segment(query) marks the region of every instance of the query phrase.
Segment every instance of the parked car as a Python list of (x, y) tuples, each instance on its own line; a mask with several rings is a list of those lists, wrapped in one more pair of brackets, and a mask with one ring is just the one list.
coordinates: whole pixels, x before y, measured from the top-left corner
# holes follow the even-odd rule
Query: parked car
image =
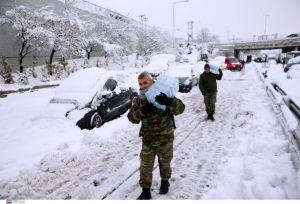
[(225, 60), (225, 65), (228, 70), (236, 70), (241, 71), (243, 67), (242, 63), (236, 58), (234, 57), (226, 57)]
[(55, 95), (46, 108), (47, 110), (46, 116), (53, 115), (56, 117), (67, 117), (72, 120), (82, 129), (92, 129), (96, 127), (99, 127), (104, 123), (119, 116), (127, 111), (131, 106), (132, 100), (137, 94), (137, 84), (133, 83), (134, 81), (131, 76), (123, 72), (109, 71), (98, 68), (90, 68), (81, 70), (75, 73), (62, 82), (59, 87), (57, 87)]
[(177, 67), (172, 67), (165, 72), (165, 74), (171, 76), (176, 77), (179, 81), (179, 92), (181, 92), (186, 93), (191, 91), (193, 87), (197, 85), (198, 81), (198, 79), (194, 73), (194, 72), (191, 66), (175, 66)]
[(284, 72), (288, 72), (291, 68), (292, 67), (294, 66), (292, 65), (300, 64), (300, 56), (297, 57), (293, 58), (292, 58), (289, 60), (287, 64), (284, 68)]
[(158, 76), (169, 68), (170, 65), (175, 64), (175, 62), (176, 56), (172, 54), (159, 54), (152, 56), (150, 59), (150, 63), (142, 69), (144, 70), (142, 71), (148, 71), (154, 79), (157, 79)]

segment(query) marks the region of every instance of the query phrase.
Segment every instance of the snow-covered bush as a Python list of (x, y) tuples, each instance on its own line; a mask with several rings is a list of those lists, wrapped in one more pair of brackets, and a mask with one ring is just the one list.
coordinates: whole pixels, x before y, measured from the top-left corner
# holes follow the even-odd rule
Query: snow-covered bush
[(86, 57), (84, 60), (84, 64), (80, 66), (85, 69), (85, 68), (89, 68), (93, 66), (89, 64), (89, 61)]
[(49, 80), (49, 74), (47, 73), (49, 73), (47, 65), (44, 67), (42, 67), (41, 72), (42, 70), (42, 75), (40, 79), (42, 82), (48, 82)]
[(98, 68), (103, 67), (103, 63), (102, 65), (100, 58), (97, 58), (96, 65), (96, 67), (100, 67)]
[(66, 70), (66, 65), (67, 67), (68, 63), (63, 56), (61, 59), (59, 59), (58, 63), (63, 66), (63, 70)]
[(5, 57), (2, 57), (1, 63), (2, 67), (1, 71), (0, 69), (0, 74), (3, 78), (5, 83), (7, 84), (11, 84), (14, 83), (14, 82), (12, 74), (12, 70), (11, 66), (7, 61)]
[(32, 68), (28, 70), (30, 74), (33, 78), (37, 78), (38, 77), (36, 72), (35, 68), (38, 63), (37, 61), (37, 57), (35, 56), (33, 56), (33, 63), (32, 61), (33, 67)]
[(22, 73), (20, 72), (16, 72), (18, 76), (18, 81), (20, 84), (27, 85), (29, 84), (29, 79), (28, 81), (29, 72), (28, 74), (26, 70), (25, 69)]

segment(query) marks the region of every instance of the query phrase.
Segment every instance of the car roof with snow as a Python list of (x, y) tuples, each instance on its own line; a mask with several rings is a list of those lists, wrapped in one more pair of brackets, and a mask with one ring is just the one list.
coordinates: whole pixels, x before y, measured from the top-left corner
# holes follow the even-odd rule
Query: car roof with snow
[(150, 59), (150, 64), (161, 62), (171, 63), (175, 62), (176, 56), (172, 54), (159, 54), (152, 56)]
[(190, 77), (191, 75), (191, 69), (187, 67), (178, 67), (180, 68), (176, 68), (168, 69), (165, 73), (166, 75), (176, 77)]
[(78, 71), (70, 76), (60, 84), (60, 86), (56, 88), (55, 95), (52, 101), (66, 103), (74, 103), (74, 101), (81, 107), (83, 107), (90, 103), (97, 92), (102, 91), (103, 88), (108, 79), (111, 78), (117, 79), (117, 82), (122, 84), (121, 86), (125, 84), (131, 87), (136, 89), (136, 85), (130, 75), (120, 71), (108, 71), (104, 69), (100, 68), (89, 68), (87, 69), (83, 69)]

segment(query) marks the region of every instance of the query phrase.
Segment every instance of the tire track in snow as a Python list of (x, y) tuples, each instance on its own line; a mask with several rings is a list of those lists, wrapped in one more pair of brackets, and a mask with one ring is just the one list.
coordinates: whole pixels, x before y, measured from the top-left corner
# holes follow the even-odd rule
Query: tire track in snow
[[(99, 198), (100, 194), (92, 193), (99, 189), (103, 192), (116, 184), (111, 182), (111, 177), (122, 178), (127, 177), (129, 172), (133, 171), (132, 165), (139, 161), (140, 138), (137, 137), (139, 128), (139, 125), (130, 125), (128, 128), (115, 131), (116, 139), (110, 140), (101, 139), (101, 136), (97, 135), (97, 130), (83, 132), (83, 145), (87, 147), (79, 150), (80, 152), (72, 152), (68, 150), (68, 145), (66, 144), (59, 147), (57, 152), (52, 153), (44, 157), (36, 169), (25, 170), (18, 176), (10, 180), (0, 182), (0, 198), (27, 199), (92, 199)], [(181, 121), (188, 116), (193, 120), (195, 116), (191, 117), (195, 107), (191, 106), (186, 108), (185, 114), (176, 117), (176, 121)], [(177, 131), (186, 131), (186, 127), (189, 127), (190, 121), (177, 124)], [(184, 97), (184, 101), (192, 100), (192, 96)], [(122, 118), (116, 120), (124, 120)]]
[[(232, 121), (233, 119), (238, 113), (237, 107), (239, 106), (241, 98), (233, 93), (227, 93), (231, 89), (221, 90), (217, 99), (221, 99), (217, 106), (217, 119), (215, 123), (208, 121), (199, 123), (186, 139), (181, 141), (180, 145), (174, 148), (173, 169), (173, 175), (171, 179), (171, 183), (170, 192), (166, 195), (159, 195), (160, 178), (158, 168), (154, 171), (153, 180), (152, 191), (154, 191), (153, 198), (156, 199), (201, 199), (202, 195), (212, 186), (214, 185), (214, 179), (217, 173), (226, 161), (222, 161), (223, 155), (227, 154), (229, 144), (232, 140), (232, 132), (237, 125), (233, 123), (227, 123), (227, 121)], [(108, 199), (135, 199), (139, 194), (141, 190), (138, 184), (139, 175), (135, 174), (134, 176), (116, 190)], [(243, 88), (236, 85), (244, 82), (240, 75), (237, 79), (225, 81), (221, 85), (226, 84), (227, 88), (233, 88), (237, 87), (239, 93)], [(193, 115), (199, 114), (196, 110), (200, 100), (200, 94), (191, 97), (193, 98), (188, 105), (194, 107)], [(177, 132), (175, 137), (184, 137), (182, 132)], [(202, 104), (199, 111), (204, 111), (204, 105)]]

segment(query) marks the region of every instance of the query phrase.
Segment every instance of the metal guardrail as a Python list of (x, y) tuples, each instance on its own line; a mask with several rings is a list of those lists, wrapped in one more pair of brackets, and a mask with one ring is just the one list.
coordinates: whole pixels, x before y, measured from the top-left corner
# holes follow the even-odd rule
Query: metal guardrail
[[(287, 97), (284, 97), (283, 100), (288, 107), (298, 120), (299, 122), (300, 120), (300, 109), (298, 105), (291, 99)], [(286, 92), (275, 83), (271, 83), (271, 84), (277, 92), (278, 92), (283, 96), (287, 96)]]
[[(265, 78), (261, 72), (255, 66), (255, 70), (259, 78), (266, 87), (266, 90), (268, 94), (272, 99), (273, 97), (273, 103), (272, 105), (274, 109), (276, 115), (277, 115), (280, 122), (286, 135), (288, 136), (290, 144), (289, 149), (291, 153), (291, 158), (294, 164), (297, 169), (300, 169), (300, 109), (298, 105), (292, 100), (289, 98), (287, 93), (280, 87), (275, 83), (266, 84)], [(290, 129), (289, 126), (287, 119), (285, 115), (282, 110), (283, 106), (288, 109), (290, 114), (298, 121), (298, 126), (294, 129)], [(281, 97), (280, 101), (281, 102), (277, 101), (277, 97), (275, 92), (277, 92)]]

